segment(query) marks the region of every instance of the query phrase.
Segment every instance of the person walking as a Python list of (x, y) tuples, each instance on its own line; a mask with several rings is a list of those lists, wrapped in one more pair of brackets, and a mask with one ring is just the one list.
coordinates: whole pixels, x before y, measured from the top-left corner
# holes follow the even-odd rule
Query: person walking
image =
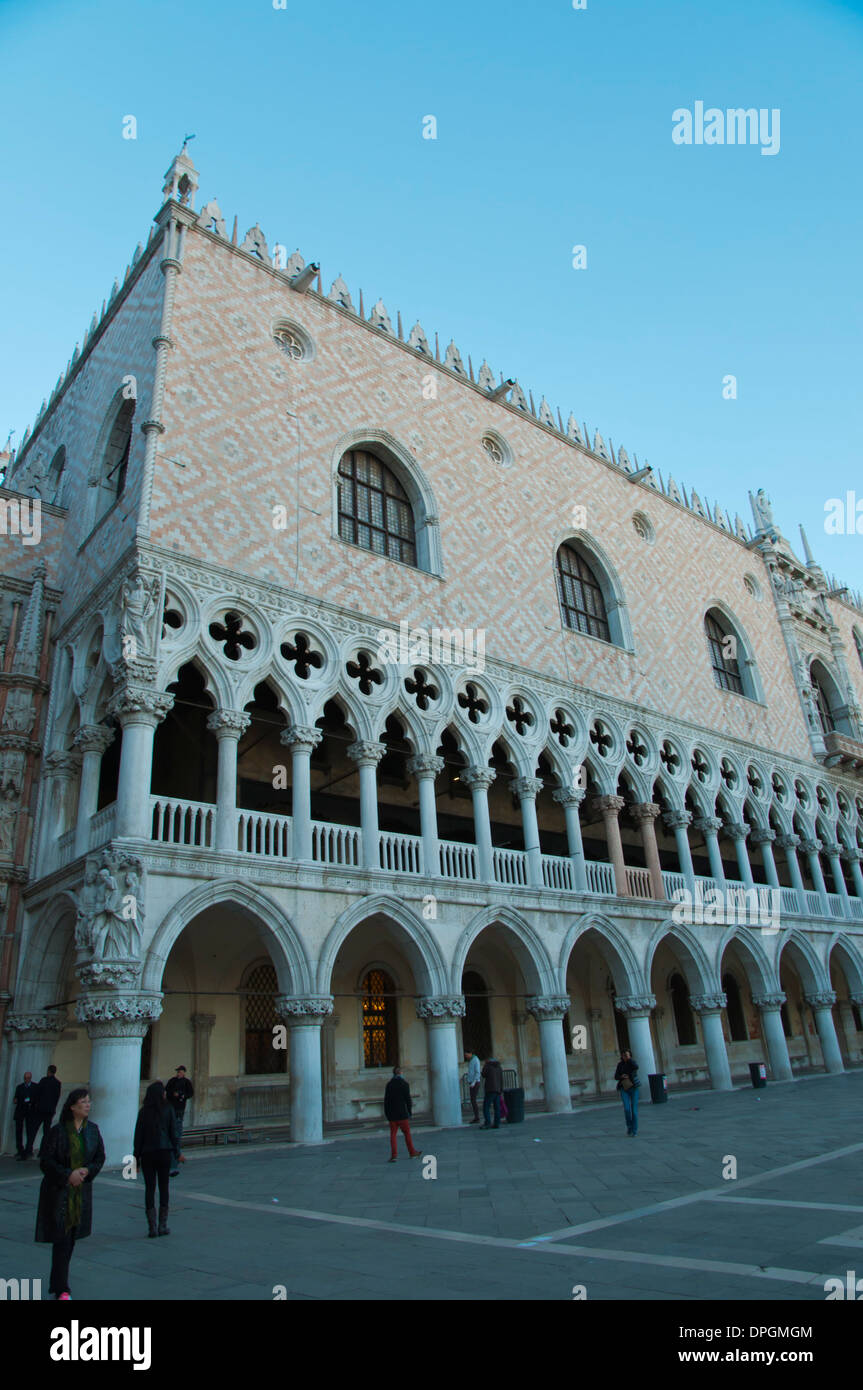
[[(140, 1164), (145, 1183), (145, 1206), (149, 1237), (170, 1235), (167, 1223), (169, 1212), (169, 1181), (172, 1158), (178, 1151), (175, 1111), (167, 1099), (165, 1086), (159, 1081), (154, 1081), (148, 1086), (136, 1124), (133, 1141), (133, 1155)], [(155, 1194), (157, 1179), (159, 1190), (159, 1205), (158, 1228), (156, 1223)]]
[(397, 1161), (397, 1137), (400, 1130), (404, 1136), (410, 1158), (418, 1158), (423, 1151), (414, 1148), (409, 1122), (412, 1111), (412, 1104), (409, 1086), (401, 1074), (401, 1068), (397, 1066), (393, 1070), (393, 1075), (385, 1088), (384, 1103), (385, 1116), (389, 1122), (390, 1128), (391, 1155), (388, 1162), (392, 1163)]
[(470, 1123), (475, 1125), (480, 1120), (477, 1098), (481, 1080), (481, 1072), (479, 1059), (474, 1052), (465, 1052), (465, 1059), (468, 1063), (467, 1081), (469, 1086), (470, 1102), (473, 1112), (473, 1118)]
[(614, 1076), (624, 1109), (628, 1135), (636, 1138), (638, 1126), (638, 1093), (640, 1082), (637, 1077), (638, 1065), (633, 1059), (630, 1050), (622, 1050)]
[(192, 1083), (187, 1079), (185, 1066), (181, 1065), (175, 1069), (175, 1076), (169, 1080), (165, 1088), (167, 1098), (173, 1109), (176, 1125), (177, 1142), (170, 1176), (177, 1176), (179, 1172), (179, 1164), (185, 1161), (181, 1153), (181, 1144), (183, 1129), (185, 1108), (188, 1101), (194, 1094)]
[(49, 1065), (45, 1076), (41, 1078), (37, 1086), (36, 1105), (37, 1120), (35, 1134), (37, 1139), (41, 1128), (43, 1142), (47, 1137), (53, 1122), (53, 1118), (61, 1093), (61, 1083), (56, 1075), (57, 1069), (55, 1065)]
[[(482, 1069), (481, 1074), (485, 1084), (483, 1107), (484, 1123), (481, 1129), (500, 1128), (501, 1116), (501, 1098), (503, 1087), (503, 1074), (500, 1062), (494, 1058), (489, 1058)], [(493, 1108), (494, 1114), (494, 1124), (490, 1124), (490, 1116)]]
[(44, 1176), (40, 1188), (35, 1239), (37, 1243), (50, 1243), (53, 1247), (49, 1291), (59, 1301), (70, 1301), (69, 1265), (76, 1242), (89, 1236), (92, 1228), (92, 1183), (105, 1163), (105, 1149), (99, 1129), (89, 1118), (91, 1102), (87, 1088), (75, 1088), (70, 1093), (61, 1111), (59, 1122), (50, 1129), (40, 1149), (40, 1165)]
[(16, 1160), (23, 1161), (32, 1156), (34, 1139), (38, 1128), (38, 1121), (36, 1104), (38, 1088), (32, 1079), (32, 1072), (26, 1071), (23, 1080), (16, 1088), (14, 1094), (14, 1115), (16, 1138)]

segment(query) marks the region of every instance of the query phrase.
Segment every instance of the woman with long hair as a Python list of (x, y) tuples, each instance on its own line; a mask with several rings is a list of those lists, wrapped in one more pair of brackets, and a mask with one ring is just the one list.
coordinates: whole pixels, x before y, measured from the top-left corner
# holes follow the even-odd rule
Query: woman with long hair
[(75, 1088), (70, 1093), (61, 1111), (59, 1122), (51, 1128), (40, 1150), (40, 1165), (44, 1176), (40, 1189), (35, 1240), (40, 1243), (50, 1243), (53, 1247), (49, 1292), (58, 1300), (70, 1301), (69, 1266), (75, 1242), (90, 1235), (92, 1224), (92, 1184), (105, 1162), (105, 1150), (99, 1128), (89, 1120), (91, 1101), (87, 1088)]
[[(145, 1208), (148, 1224), (148, 1237), (165, 1236), (170, 1234), (167, 1222), (169, 1211), (169, 1177), (172, 1158), (177, 1152), (178, 1143), (174, 1111), (167, 1099), (164, 1084), (155, 1080), (148, 1086), (135, 1128), (133, 1144), (133, 1155), (140, 1164), (145, 1180)], [(157, 1179), (159, 1188), (159, 1220), (156, 1228), (155, 1193)]]

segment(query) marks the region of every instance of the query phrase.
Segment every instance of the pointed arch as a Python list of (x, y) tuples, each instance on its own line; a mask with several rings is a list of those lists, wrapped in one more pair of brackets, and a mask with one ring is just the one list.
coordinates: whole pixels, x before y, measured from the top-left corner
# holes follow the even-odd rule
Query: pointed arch
[(520, 967), (528, 993), (559, 992), (558, 973), (538, 933), (522, 915), (513, 909), (505, 906), (498, 908), (488, 905), (479, 910), (470, 921), (460, 936), (455, 949), (451, 971), (451, 986), (454, 992), (460, 992), (460, 983), (469, 951), (474, 942), (483, 931), (492, 926), (500, 927)]
[(447, 969), (438, 941), (424, 921), (418, 917), (406, 903), (388, 894), (372, 894), (355, 902), (337, 918), (326, 938), (318, 959), (316, 972), (317, 988), (322, 994), (329, 991), (333, 971), (340, 948), (354, 929), (370, 918), (377, 916), (385, 917), (403, 933), (405, 949), (418, 989), (424, 994), (433, 995), (447, 993)]

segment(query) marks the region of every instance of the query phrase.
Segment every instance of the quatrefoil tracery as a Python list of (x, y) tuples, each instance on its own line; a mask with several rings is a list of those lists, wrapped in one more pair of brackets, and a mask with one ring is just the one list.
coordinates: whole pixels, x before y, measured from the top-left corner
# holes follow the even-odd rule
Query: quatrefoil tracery
[(554, 733), (562, 747), (567, 747), (575, 732), (573, 725), (568, 722), (564, 710), (557, 708), (554, 713), (555, 717), (550, 722), (550, 731)]
[(613, 738), (605, 726), (600, 720), (596, 720), (590, 731), (590, 740), (595, 746), (599, 755), (604, 758), (609, 756), (610, 751), (613, 745)]
[(302, 679), (308, 679), (312, 668), (319, 669), (324, 666), (324, 659), (321, 653), (313, 649), (308, 639), (301, 631), (295, 634), (293, 643), (287, 641), (282, 643), (280, 647), (281, 654), (286, 661), (294, 663), (295, 674)]
[(681, 762), (680, 756), (672, 744), (669, 740), (665, 740), (660, 751), (660, 759), (666, 768), (670, 775), (674, 776)]
[(509, 721), (514, 724), (519, 735), (524, 736), (526, 732), (535, 722), (535, 717), (526, 707), (521, 697), (515, 695), (511, 706), (506, 706), (506, 715)]
[(648, 749), (640, 737), (636, 730), (632, 730), (630, 736), (626, 744), (627, 751), (632, 759), (639, 768), (648, 760)]
[(209, 626), (210, 636), (218, 643), (222, 643), (224, 655), (233, 661), (240, 659), (243, 650), (252, 651), (257, 647), (257, 640), (251, 633), (243, 630), (243, 617), (234, 611), (229, 611), (224, 614), (223, 623), (213, 621)]
[(426, 672), (421, 668), (415, 668), (413, 678), (409, 677), (405, 678), (404, 685), (408, 693), (413, 695), (419, 708), (427, 711), (430, 703), (438, 700), (440, 692), (436, 686), (428, 680)]
[(373, 686), (383, 684), (384, 677), (381, 671), (373, 666), (372, 657), (365, 651), (358, 651), (356, 660), (351, 660), (346, 663), (347, 674), (353, 679), (357, 680), (362, 694), (367, 696), (371, 693)]
[(691, 761), (692, 768), (699, 781), (703, 783), (707, 781), (709, 776), (709, 765), (700, 750), (696, 749), (693, 753)]
[(468, 719), (475, 724), (479, 723), (481, 716), (487, 714), (489, 710), (489, 703), (479, 693), (478, 687), (472, 683), (468, 682), (465, 687), (464, 691), (458, 694), (458, 704), (467, 711)]

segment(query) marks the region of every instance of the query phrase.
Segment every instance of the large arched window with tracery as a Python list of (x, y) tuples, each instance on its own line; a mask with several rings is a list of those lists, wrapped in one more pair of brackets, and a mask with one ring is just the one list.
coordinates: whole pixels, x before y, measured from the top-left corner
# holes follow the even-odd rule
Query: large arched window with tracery
[(603, 592), (595, 571), (580, 552), (572, 544), (566, 543), (559, 547), (557, 558), (557, 571), (559, 598), (565, 624), (569, 628), (608, 642), (612, 640)]
[(102, 495), (100, 499), (100, 510), (104, 511), (121, 497), (124, 491), (131, 448), (133, 419), (135, 410), (135, 400), (124, 400), (117, 412), (107, 440), (101, 466), (100, 485)]
[(362, 982), (362, 1010), (364, 1066), (370, 1068), (397, 1065), (397, 1032), (395, 986), (390, 976), (381, 968), (374, 968), (367, 973)]
[(278, 983), (275, 969), (270, 962), (264, 962), (252, 968), (241, 991), (245, 996), (245, 1071), (246, 1075), (283, 1073), (287, 1070), (287, 1049), (274, 1047), (274, 1028), (282, 1024), (275, 1010), (275, 1000), (278, 993)]
[(374, 552), (416, 567), (417, 553), (414, 514), (408, 494), (392, 469), (371, 451), (354, 448), (345, 453), (340, 462), (338, 472), (338, 518), (339, 534), (342, 539)]
[(836, 722), (826, 684), (817, 669), (814, 665), (810, 672), (810, 677), (815, 696), (815, 701), (819, 719), (823, 733), (828, 734), (836, 731)]
[(738, 694), (747, 694), (738, 662), (738, 652), (739, 640), (729, 624), (715, 608), (706, 614), (705, 621), (705, 629), (715, 683), (719, 688)]

